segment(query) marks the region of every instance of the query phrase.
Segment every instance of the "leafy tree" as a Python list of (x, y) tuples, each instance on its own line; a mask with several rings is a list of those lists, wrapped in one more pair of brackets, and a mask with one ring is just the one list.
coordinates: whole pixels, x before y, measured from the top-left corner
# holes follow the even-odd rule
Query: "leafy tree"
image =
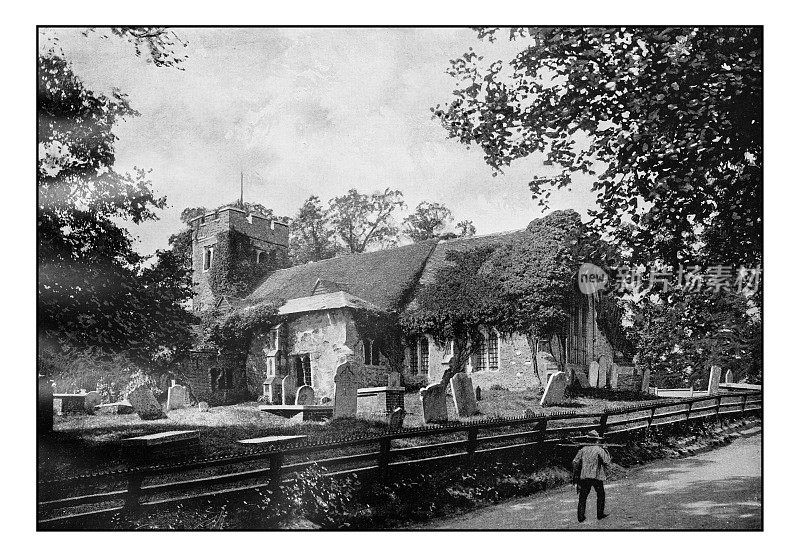
[(449, 222), (453, 220), (452, 212), (445, 206), (439, 203), (423, 201), (417, 205), (415, 211), (404, 219), (405, 228), (404, 232), (415, 242), (418, 242), (440, 237), (441, 233)]
[[(186, 347), (191, 317), (181, 305), (192, 292), (186, 274), (176, 271), (173, 260), (166, 253), (157, 253), (154, 265), (146, 267), (145, 258), (133, 251), (131, 235), (118, 223), (127, 220), (136, 224), (157, 218), (155, 211), (164, 207), (166, 200), (154, 196), (145, 172), (137, 169), (128, 175), (114, 169), (114, 127), (117, 122), (137, 115), (125, 95), (116, 90), (109, 96), (89, 91), (56, 46), (44, 41), (38, 59), (37, 116), (38, 120), (37, 211), (38, 283), (37, 328), (43, 350), (53, 353), (90, 349), (98, 353), (126, 352), (151, 364), (156, 356)], [(171, 65), (169, 53), (164, 52), (163, 65)], [(136, 45), (140, 39), (121, 33)]]
[(107, 38), (110, 34), (124, 39), (133, 44), (136, 56), (145, 58), (146, 62), (151, 63), (158, 67), (172, 67), (183, 70), (182, 64), (186, 61), (187, 57), (178, 53), (189, 45), (174, 32), (164, 27), (122, 27), (98, 28), (90, 28), (83, 32), (85, 36), (95, 33)]
[(747, 297), (738, 293), (721, 290), (715, 293), (678, 291), (671, 291), (669, 303), (657, 296), (647, 297), (637, 304), (633, 329), (639, 349), (637, 357), (640, 363), (650, 368), (659, 387), (706, 387), (710, 366), (715, 365), (732, 370), (736, 379), (761, 383), (761, 318), (752, 311), (754, 307)]
[[(450, 72), (459, 82), (452, 101), (433, 110), (453, 138), (482, 148), (487, 163), (498, 172), (515, 160), (539, 152), (557, 170), (554, 175), (533, 177), (530, 187), (534, 197), (545, 206), (553, 189), (569, 187), (573, 172), (597, 174), (593, 186), (601, 208), (592, 214), (592, 226), (611, 235), (617, 243), (633, 248), (639, 263), (661, 262), (674, 267), (701, 257), (714, 263), (755, 266), (761, 259), (762, 229), (762, 29), (757, 27), (625, 28), (512, 28), (508, 38), (525, 43), (511, 60), (487, 64), (472, 50), (452, 61)], [(497, 41), (500, 29), (478, 29), (478, 38)], [(620, 228), (625, 218), (637, 226)]]
[(459, 232), (458, 237), (470, 237), (476, 235), (476, 228), (474, 224), (471, 220), (463, 220), (456, 224), (456, 227)]
[(389, 246), (397, 243), (399, 229), (392, 219), (393, 212), (404, 207), (403, 194), (398, 190), (387, 189), (382, 192), (363, 194), (351, 188), (346, 195), (334, 198), (329, 203), (328, 217), (338, 238), (350, 253), (362, 253), (372, 246)]
[(290, 253), (293, 264), (297, 265), (312, 261), (327, 259), (336, 255), (338, 249), (327, 213), (324, 209), (318, 196), (311, 196), (304, 202), (290, 226)]

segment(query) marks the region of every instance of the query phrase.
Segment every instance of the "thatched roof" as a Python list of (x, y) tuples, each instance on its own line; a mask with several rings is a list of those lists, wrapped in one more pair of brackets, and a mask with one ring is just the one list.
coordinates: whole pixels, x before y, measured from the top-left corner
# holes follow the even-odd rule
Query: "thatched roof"
[(334, 284), (343, 291), (372, 304), (383, 310), (397, 309), (405, 303), (416, 285), (428, 259), (436, 246), (436, 241), (428, 241), (379, 251), (342, 256), (280, 270), (267, 277), (245, 300), (246, 305), (278, 299), (289, 300), (311, 296), (318, 280), (332, 288)]

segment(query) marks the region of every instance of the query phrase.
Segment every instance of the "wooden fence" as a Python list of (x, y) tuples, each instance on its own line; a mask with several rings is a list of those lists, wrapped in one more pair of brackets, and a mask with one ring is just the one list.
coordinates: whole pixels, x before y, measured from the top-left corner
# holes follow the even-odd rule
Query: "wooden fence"
[(282, 482), (291, 481), (296, 474), (314, 463), (324, 467), (330, 476), (350, 475), (371, 475), (384, 482), (402, 470), (469, 464), (479, 459), (508, 457), (517, 452), (533, 454), (548, 444), (558, 444), (594, 428), (607, 437), (663, 425), (702, 419), (737, 416), (762, 410), (761, 393), (742, 392), (664, 401), (649, 401), (593, 413), (566, 412), (530, 415), (511, 419), (489, 418), (469, 420), (461, 423), (389, 431), (382, 435), (298, 443), (278, 450), (252, 450), (166, 465), (144, 466), (61, 479), (44, 480), (38, 483), (38, 523), (40, 528), (67, 528), (76, 521), (107, 518), (120, 511), (144, 509), (201, 498), (240, 493), (265, 488), (276, 494)]

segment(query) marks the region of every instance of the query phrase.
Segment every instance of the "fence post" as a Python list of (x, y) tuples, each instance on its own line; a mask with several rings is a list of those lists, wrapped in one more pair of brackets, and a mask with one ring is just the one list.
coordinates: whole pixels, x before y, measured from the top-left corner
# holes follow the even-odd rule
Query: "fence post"
[(742, 396), (742, 401), (741, 412), (743, 415), (746, 410), (747, 398), (748, 394), (746, 393), (745, 392)]
[(547, 419), (540, 420), (538, 431), (538, 443), (536, 448), (537, 456), (542, 452), (546, 438), (547, 423), (548, 423)]
[(658, 407), (652, 407), (650, 410), (650, 414), (647, 419), (647, 425), (645, 433), (645, 435), (649, 434), (649, 431), (652, 425), (652, 423), (654, 419), (657, 408)]
[(127, 492), (125, 497), (124, 506), (125, 509), (131, 511), (138, 509), (139, 505), (139, 501), (143, 479), (143, 474), (139, 471), (133, 471), (128, 477), (128, 481)]
[(722, 396), (717, 394), (716, 401), (715, 416), (717, 420), (718, 422), (719, 420), (719, 416), (721, 408), (721, 404)]
[(608, 414), (608, 413), (604, 411), (601, 417), (600, 422), (598, 427), (600, 436), (603, 437), (607, 428)]
[(693, 400), (690, 399), (688, 402), (686, 415), (686, 419), (687, 425), (690, 420), (691, 416), (691, 411), (693, 403)]
[(385, 481), (388, 477), (388, 473), (390, 454), (390, 446), (391, 440), (389, 437), (385, 436), (380, 439), (380, 444), (378, 460), (379, 474), (381, 481)]
[(281, 485), (281, 480), (283, 460), (283, 452), (275, 452), (270, 454), (269, 458), (270, 466), (270, 475), (269, 488), (271, 495), (272, 505), (275, 505), (282, 498)]
[(468, 466), (472, 465), (474, 461), (474, 457), (477, 447), (477, 442), (478, 428), (475, 426), (468, 428), (467, 449), (467, 462)]

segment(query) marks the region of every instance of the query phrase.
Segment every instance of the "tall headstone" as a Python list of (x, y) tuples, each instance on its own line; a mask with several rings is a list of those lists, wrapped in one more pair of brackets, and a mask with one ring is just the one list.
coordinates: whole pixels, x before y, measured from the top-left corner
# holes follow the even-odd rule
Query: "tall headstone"
[(358, 385), (355, 372), (349, 362), (345, 362), (338, 366), (334, 378), (335, 387), (334, 402), (334, 410), (333, 417), (355, 416), (357, 413), (357, 395)]
[(198, 401), (198, 408), (199, 412), (209, 412), (209, 405), (208, 403), (204, 401), (200, 401), (199, 403)]
[(592, 361), (589, 366), (589, 383), (590, 387), (596, 388), (600, 387), (599, 380), (599, 374), (600, 367), (598, 362)]
[(641, 388), (641, 392), (645, 393), (649, 393), (650, 381), (650, 376), (651, 372), (649, 367), (645, 367), (643, 370), (643, 375)]
[(162, 419), (167, 417), (150, 389), (144, 385), (140, 385), (131, 392), (127, 398), (130, 403), (141, 419), (146, 420)]
[(302, 385), (297, 389), (295, 401), (295, 405), (313, 405), (315, 401), (315, 393), (313, 388), (309, 385)]
[(295, 399), (296, 381), (295, 373), (291, 372), (282, 380), (282, 389), (281, 387), (283, 403), (285, 405), (290, 405), (294, 404)]
[(96, 407), (102, 403), (102, 397), (98, 391), (88, 391), (84, 400), (84, 405), (86, 412), (90, 414), (94, 414)]
[(565, 391), (567, 384), (566, 376), (563, 372), (559, 372), (551, 376), (540, 402), (540, 406), (547, 406), (561, 403), (564, 399)]
[[(618, 389), (619, 385), (619, 376), (620, 370), (618, 364), (612, 364), (610, 371), (610, 387), (613, 389)], [(601, 368), (602, 371), (602, 365)]]
[(406, 414), (405, 410), (399, 407), (392, 411), (389, 417), (389, 429), (393, 431), (401, 429), (403, 425), (404, 418)]
[(176, 384), (168, 388), (167, 405), (167, 411), (172, 410), (185, 408), (189, 405), (188, 396), (188, 389), (184, 386)]
[(604, 354), (598, 358), (599, 372), (599, 380), (604, 387), (608, 383), (612, 388), (616, 388), (611, 384), (612, 364), (612, 360), (608, 355)]
[(480, 386), (477, 386), (475, 389), (475, 395), (476, 401), (480, 401), (482, 396), (482, 394)]
[(573, 386), (576, 381), (581, 388), (590, 388), (591, 384), (587, 375), (582, 369), (573, 368)]
[(711, 366), (711, 369), (709, 377), (708, 390), (708, 395), (715, 395), (719, 393), (719, 386), (721, 374), (722, 371), (720, 366)]
[(401, 380), (400, 373), (396, 372), (389, 372), (387, 378), (387, 387), (401, 387)]
[(53, 395), (54, 391), (52, 382), (41, 375), (38, 379), (38, 393), (37, 416), (37, 433), (40, 435), (51, 435), (53, 428), (54, 402)]
[(457, 413), (459, 417), (469, 417), (478, 413), (478, 409), (471, 378), (464, 372), (460, 372), (453, 376), (450, 381), (453, 398)]
[(734, 377), (732, 372), (730, 369), (726, 371), (725, 379), (725, 383), (734, 383)]
[(446, 384), (436, 383), (420, 390), (420, 397), (422, 402), (423, 416), (424, 423), (446, 422), (448, 420), (446, 398)]

